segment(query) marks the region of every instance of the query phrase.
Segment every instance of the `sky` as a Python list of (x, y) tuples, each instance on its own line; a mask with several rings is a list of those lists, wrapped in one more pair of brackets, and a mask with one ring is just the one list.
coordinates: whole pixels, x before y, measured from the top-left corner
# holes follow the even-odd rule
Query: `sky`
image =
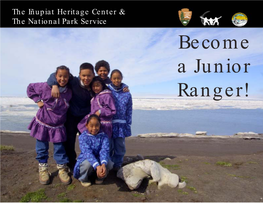
[[(80, 64), (86, 62), (94, 64), (100, 60), (107, 60), (110, 64), (111, 70), (120, 69), (124, 76), (123, 82), (129, 85), (132, 95), (139, 97), (150, 95), (171, 96), (176, 98), (181, 92), (182, 98), (202, 98), (201, 87), (209, 87), (209, 99), (214, 99), (215, 87), (222, 87), (221, 91), (222, 99), (263, 99), (263, 28), (245, 28), (240, 28), (1, 28), (1, 50), (0, 54), (1, 66), (1, 91), (0, 96), (25, 96), (28, 83), (45, 82), (51, 73), (60, 65), (66, 65), (74, 76), (78, 76)], [(188, 35), (191, 41), (197, 39), (193, 45), (199, 48), (180, 49), (180, 35)], [(217, 39), (220, 44), (218, 49), (209, 48), (204, 50), (201, 43), (206, 39), (210, 41), (214, 40), (214, 46)], [(210, 63), (211, 73), (195, 72), (197, 66), (197, 58), (207, 68)], [(224, 49), (224, 39), (235, 39), (237, 43), (237, 49)], [(227, 74), (227, 63), (234, 64), (235, 71), (239, 68), (236, 63), (240, 64), (240, 72), (236, 73), (232, 71)], [(214, 63), (223, 63), (223, 73), (214, 73)], [(185, 91), (179, 90), (179, 83), (184, 83), (189, 86)], [(246, 50), (241, 47), (241, 42), (244, 38), (248, 41)], [(244, 73), (244, 63), (251, 63), (247, 68), (247, 73)], [(179, 73), (178, 69), (182, 70), (182, 64), (184, 64), (185, 73)], [(225, 94), (225, 88), (234, 90), (227, 93), (232, 97)], [(237, 97), (237, 87), (243, 87), (239, 91), (240, 97)], [(198, 95), (197, 97), (190, 97), (191, 91)], [(206, 40), (204, 45), (209, 45)], [(187, 37), (183, 37), (184, 42)], [(248, 83), (248, 89), (245, 88)], [(188, 44), (184, 43), (184, 47)]]

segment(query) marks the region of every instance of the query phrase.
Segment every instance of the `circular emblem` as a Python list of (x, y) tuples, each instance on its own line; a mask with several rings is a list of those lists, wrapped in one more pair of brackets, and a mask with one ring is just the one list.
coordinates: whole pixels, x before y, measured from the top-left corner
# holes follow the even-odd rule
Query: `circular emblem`
[(235, 13), (232, 17), (232, 23), (236, 26), (241, 27), (245, 25), (247, 23), (248, 19), (246, 15), (244, 13), (238, 12), (239, 13)]

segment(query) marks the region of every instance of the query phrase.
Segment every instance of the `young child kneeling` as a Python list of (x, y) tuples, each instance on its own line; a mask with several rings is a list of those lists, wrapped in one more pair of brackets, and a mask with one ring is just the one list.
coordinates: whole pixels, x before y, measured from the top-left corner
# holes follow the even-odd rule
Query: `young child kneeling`
[(87, 130), (84, 131), (79, 137), (79, 144), (81, 152), (78, 157), (77, 162), (74, 168), (74, 177), (79, 180), (84, 187), (89, 187), (91, 184), (89, 177), (95, 170), (97, 175), (96, 184), (102, 184), (108, 173), (112, 169), (113, 165), (109, 158), (109, 140), (108, 136), (104, 132), (100, 131), (100, 119), (97, 115), (93, 114), (88, 118), (86, 125)]

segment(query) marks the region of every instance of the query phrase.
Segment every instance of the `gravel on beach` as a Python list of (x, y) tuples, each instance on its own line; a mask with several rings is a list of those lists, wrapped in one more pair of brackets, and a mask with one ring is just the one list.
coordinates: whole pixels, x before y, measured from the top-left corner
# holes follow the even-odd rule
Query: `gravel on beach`
[[(164, 187), (158, 191), (157, 184), (149, 184), (147, 179), (144, 180), (140, 188), (134, 191), (130, 191), (124, 182), (116, 177), (116, 173), (111, 171), (105, 180), (103, 185), (93, 185), (88, 188), (84, 188), (74, 177), (71, 185), (67, 186), (61, 184), (57, 175), (56, 165), (53, 156), (53, 147), (50, 143), (50, 154), (49, 163), (52, 176), (52, 180), (50, 185), (41, 185), (38, 181), (38, 164), (35, 158), (36, 154), (35, 149), (35, 139), (30, 137), (28, 133), (19, 134), (7, 133), (1, 132), (1, 145), (13, 145), (14, 151), (1, 150), (1, 202), (15, 202), (19, 201), (27, 194), (43, 189), (45, 195), (41, 201), (87, 201), (134, 202), (156, 201), (161, 202), (177, 202), (181, 201), (186, 202), (192, 201), (219, 202), (229, 202), (244, 201), (263, 202), (263, 140), (247, 140), (239, 138), (234, 139), (206, 138), (148, 138), (130, 137), (126, 139), (126, 150), (125, 163), (132, 160), (136, 161), (136, 156), (139, 154), (146, 158), (159, 162), (164, 167), (180, 176), (180, 178), (186, 181), (187, 185), (184, 189)], [(80, 152), (77, 141), (76, 146), (76, 150), (79, 155)]]

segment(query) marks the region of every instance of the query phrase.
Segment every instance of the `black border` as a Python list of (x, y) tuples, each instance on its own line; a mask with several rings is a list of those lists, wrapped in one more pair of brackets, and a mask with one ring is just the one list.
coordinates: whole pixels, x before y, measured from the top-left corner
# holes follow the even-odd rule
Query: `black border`
[[(260, 9), (262, 6), (260, 1), (189, 1), (114, 1), (59, 1), (24, 1), (20, 0), (18, 1), (1, 1), (1, 27), (83, 27), (128, 27), (132, 28), (139, 27), (154, 27), (167, 28), (186, 27), (191, 28), (195, 27), (204, 28), (214, 28), (218, 27), (222, 28), (237, 27), (232, 23), (231, 19), (234, 14), (240, 11), (248, 16), (248, 23), (244, 27), (263, 27), (263, 22)], [(107, 9), (113, 9), (118, 11), (121, 9), (125, 9), (125, 15), (105, 16), (99, 16), (89, 15), (84, 18), (94, 20), (98, 19), (107, 21), (106, 25), (97, 24), (93, 25), (81, 24), (80, 23), (82, 17), (73, 15), (61, 16), (56, 15), (42, 17), (44, 20), (53, 19), (64, 17), (70, 20), (77, 19), (79, 23), (77, 24), (46, 24), (29, 24), (27, 19), (33, 17), (37, 19), (41, 17), (30, 15), (18, 16), (14, 15), (12, 8), (18, 8), (26, 11), (30, 8), (43, 10), (48, 9), (55, 9), (59, 8), (80, 10), (85, 9), (91, 10), (92, 8)], [(216, 16), (222, 16), (219, 26), (203, 26), (201, 22), (200, 17), (205, 11), (209, 11)], [(192, 18), (187, 26), (183, 26), (180, 21), (177, 12), (183, 8), (189, 8), (192, 12)], [(12, 18), (18, 18), (25, 21), (26, 23), (22, 25), (14, 24)]]

